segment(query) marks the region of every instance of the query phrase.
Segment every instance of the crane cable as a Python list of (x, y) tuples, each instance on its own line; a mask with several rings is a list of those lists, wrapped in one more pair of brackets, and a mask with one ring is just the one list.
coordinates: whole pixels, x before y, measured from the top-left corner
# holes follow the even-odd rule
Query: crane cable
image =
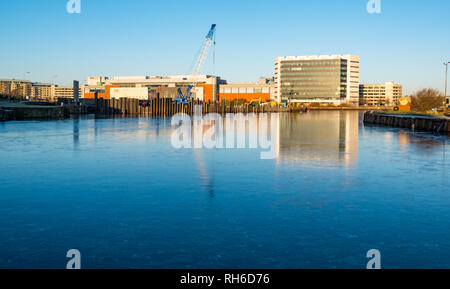
[(213, 49), (213, 74), (215, 77), (216, 72), (215, 74), (215, 63), (216, 47), (216, 32), (214, 35), (213, 46), (214, 44)]

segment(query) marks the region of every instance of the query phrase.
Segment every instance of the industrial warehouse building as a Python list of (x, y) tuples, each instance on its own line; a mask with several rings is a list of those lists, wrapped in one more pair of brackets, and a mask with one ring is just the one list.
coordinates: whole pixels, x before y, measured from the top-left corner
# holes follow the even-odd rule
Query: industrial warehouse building
[(273, 79), (261, 78), (257, 83), (229, 83), (215, 76), (203, 75), (199, 76), (183, 75), (162, 77), (148, 76), (114, 77), (110, 79), (106, 77), (89, 77), (88, 82), (88, 86), (83, 86), (83, 98), (103, 98), (110, 99), (125, 98), (146, 99), (158, 97), (163, 98), (177, 98), (179, 87), (184, 94), (190, 85), (194, 86), (193, 90), (193, 98), (204, 101), (228, 101), (243, 100), (248, 102), (252, 100), (270, 101), (275, 95), (275, 87)]
[(358, 105), (359, 101), (359, 87), (360, 57), (356, 55), (322, 55), (318, 56), (300, 56), (278, 57), (275, 60), (275, 84), (276, 97), (279, 102), (318, 103), (325, 103), (340, 104), (345, 103)]
[(273, 78), (262, 78), (256, 83), (229, 83), (220, 85), (219, 97), (221, 101), (230, 101), (243, 100), (247, 102), (254, 100), (259, 100), (263, 102), (267, 102), (275, 98), (275, 86)]
[(157, 96), (167, 98), (174, 98), (178, 97), (177, 92), (178, 88), (182, 88), (185, 90), (189, 85), (194, 85), (194, 98), (205, 101), (213, 101), (218, 100), (218, 86), (222, 83), (226, 83), (219, 78), (220, 77), (205, 75), (198, 76), (186, 75), (180, 75), (176, 76), (159, 77), (151, 76), (121, 77), (115, 77), (111, 79), (106, 79), (106, 98), (108, 99), (112, 97), (117, 98), (125, 97), (136, 98), (143, 98), (147, 89), (148, 97), (155, 97)]

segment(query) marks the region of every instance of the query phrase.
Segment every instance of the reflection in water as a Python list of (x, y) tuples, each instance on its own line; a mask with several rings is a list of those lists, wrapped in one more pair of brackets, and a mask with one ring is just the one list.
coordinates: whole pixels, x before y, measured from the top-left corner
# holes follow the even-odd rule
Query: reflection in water
[[(275, 132), (269, 132), (274, 136), (273, 143), (275, 155), (274, 163), (279, 166), (287, 162), (310, 167), (337, 166), (342, 166), (346, 168), (355, 168), (358, 163), (360, 133), (364, 133), (360, 127), (362, 114), (354, 111), (317, 111), (309, 113), (280, 114), (276, 119)], [(156, 140), (160, 139), (167, 143), (176, 128), (170, 124), (170, 118), (164, 119), (141, 118), (137, 119), (93, 119), (95, 142), (101, 134), (112, 134), (118, 138), (127, 138), (131, 136), (136, 140)], [(440, 138), (434, 138), (427, 134), (421, 135), (407, 131), (399, 130), (394, 133), (387, 129), (379, 129), (378, 136), (386, 149), (394, 153), (397, 148), (394, 142), (398, 143), (398, 150), (403, 151), (411, 150), (410, 146), (414, 146), (425, 152), (431, 149), (442, 146), (445, 160), (445, 142)], [(221, 149), (209, 149), (203, 148), (191, 150), (194, 162), (198, 171), (198, 175), (202, 182), (206, 191), (214, 198), (214, 160), (205, 157), (205, 152), (220, 153)], [(249, 143), (248, 138), (257, 127), (251, 125), (260, 122), (260, 115), (249, 115), (244, 126), (247, 134), (247, 147)], [(79, 144), (79, 118), (74, 118), (74, 147), (77, 148)], [(199, 125), (203, 127), (203, 133), (211, 127), (211, 122), (202, 120)], [(227, 135), (225, 120), (223, 118), (223, 128)], [(235, 134), (240, 132), (237, 125)], [(445, 161), (443, 161), (444, 171), (445, 175)], [(375, 128), (368, 128), (371, 132)]]
[(215, 179), (214, 162), (212, 168), (208, 170), (205, 159), (204, 160), (203, 154), (201, 150), (194, 149), (193, 151), (194, 159), (198, 169), (199, 175), (202, 180), (204, 189), (208, 192), (210, 199), (214, 199), (214, 181)]
[[(450, 196), (447, 183), (449, 170), (446, 158), (449, 148), (446, 137), (382, 127), (366, 127), (360, 124), (360, 112), (313, 112), (308, 114), (280, 114), (275, 127), (275, 159), (260, 159), (260, 149), (175, 149), (171, 144), (171, 136), (175, 129), (168, 119), (136, 118), (95, 119), (86, 116), (68, 121), (32, 122), (7, 122), (0, 126), (0, 267), (29, 268), (61, 268), (61, 253), (74, 246), (84, 250), (86, 258), (84, 268), (278, 268), (360, 268), (368, 248), (379, 248), (389, 253), (384, 268), (450, 268), (450, 257), (448, 231), (450, 227)], [(246, 130), (256, 129), (247, 123)], [(68, 153), (73, 148), (77, 153)]]
[(279, 158), (280, 161), (294, 161), (304, 163), (318, 162), (325, 163), (342, 163), (346, 166), (353, 166), (357, 163), (358, 153), (358, 139), (360, 118), (360, 113), (346, 111), (346, 112), (335, 111), (331, 112), (313, 112), (306, 114), (283, 114), (280, 120)]
[(74, 150), (77, 150), (79, 146), (79, 141), (80, 131), (79, 124), (80, 126), (80, 121), (79, 117), (75, 116), (73, 120), (73, 138)]
[(447, 174), (446, 163), (446, 150), (447, 138), (439, 136), (434, 136), (427, 133), (417, 134), (413, 133), (410, 131), (398, 130), (398, 142), (401, 152), (406, 153), (412, 149), (417, 149), (417, 150), (426, 154), (431, 155), (442, 149), (442, 181), (444, 186), (446, 186), (448, 178)]
[(410, 146), (415, 146), (419, 149), (424, 151), (429, 150), (435, 149), (441, 147), (443, 144), (445, 147), (445, 139), (438, 138), (434, 138), (429, 134), (414, 134), (409, 131), (399, 130), (398, 133), (398, 141), (399, 145), (402, 150), (406, 150), (410, 148)]

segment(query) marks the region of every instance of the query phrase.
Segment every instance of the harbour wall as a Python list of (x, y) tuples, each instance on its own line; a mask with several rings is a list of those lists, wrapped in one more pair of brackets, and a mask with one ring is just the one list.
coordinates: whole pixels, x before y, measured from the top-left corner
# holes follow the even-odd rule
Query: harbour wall
[(367, 124), (379, 125), (391, 127), (401, 128), (405, 128), (410, 129), (416, 131), (424, 131), (436, 133), (441, 133), (446, 134), (450, 133), (450, 118), (446, 117), (421, 116), (419, 115), (397, 115), (381, 113), (372, 111), (369, 111), (364, 114), (364, 123)]
[(61, 119), (65, 118), (69, 116), (69, 110), (63, 107), (56, 106), (26, 105), (18, 103), (14, 103), (12, 104), (0, 105), (0, 121), (16, 120), (39, 119)]

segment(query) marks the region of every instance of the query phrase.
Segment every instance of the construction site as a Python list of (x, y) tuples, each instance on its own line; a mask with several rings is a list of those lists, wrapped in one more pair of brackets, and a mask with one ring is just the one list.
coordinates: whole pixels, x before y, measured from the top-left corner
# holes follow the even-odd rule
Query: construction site
[(213, 24), (205, 38), (191, 74), (187, 75), (163, 76), (118, 76), (110, 78), (105, 76), (93, 77), (89, 77), (87, 85), (82, 88), (82, 94), (80, 97), (86, 99), (100, 99), (109, 100), (125, 98), (136, 99), (143, 101), (150, 101), (154, 99), (171, 99), (172, 101), (186, 105), (192, 101), (196, 101), (212, 103), (219, 102), (238, 102), (241, 104), (255, 105), (269, 102), (274, 99), (275, 86), (273, 78), (261, 78), (258, 82), (252, 83), (229, 83), (217, 76), (207, 75), (201, 74), (204, 63), (212, 47), (216, 45), (215, 37), (216, 25)]

